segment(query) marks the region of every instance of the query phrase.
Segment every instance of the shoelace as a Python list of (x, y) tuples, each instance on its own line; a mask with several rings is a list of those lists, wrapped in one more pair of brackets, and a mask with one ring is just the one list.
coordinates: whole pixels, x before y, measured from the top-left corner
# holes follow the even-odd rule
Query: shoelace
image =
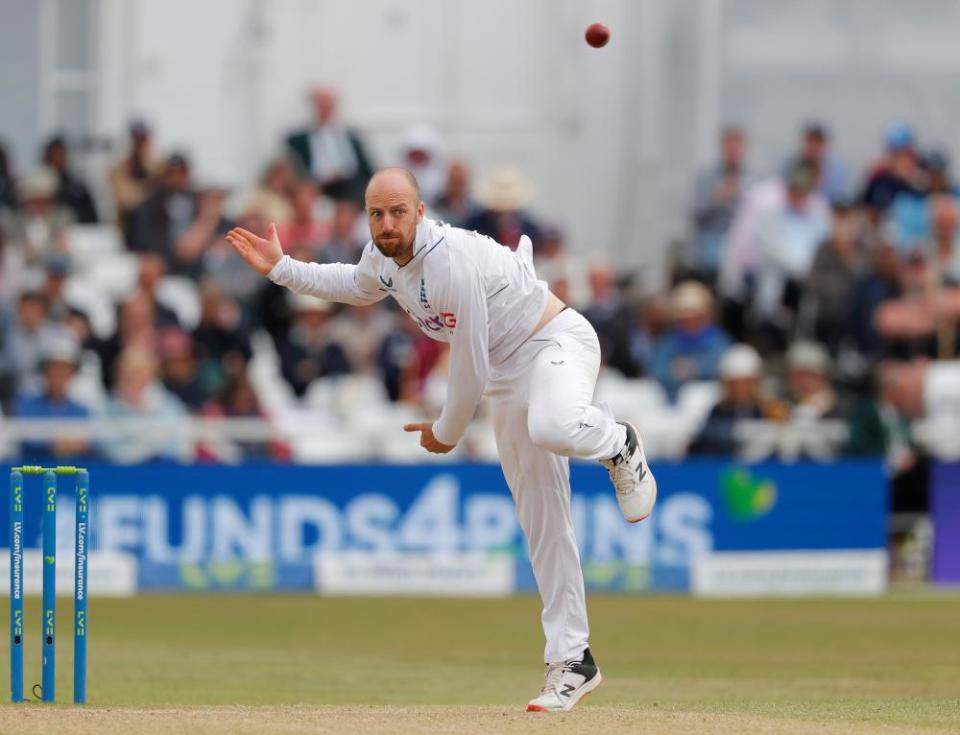
[(570, 671), (573, 665), (580, 662), (572, 661), (549, 665), (544, 686), (541, 691), (541, 694), (557, 690), (564, 674)]
[[(625, 493), (632, 490), (632, 486), (636, 472), (625, 462), (609, 468), (612, 481), (618, 493)], [(645, 470), (641, 465), (640, 472), (640, 480), (645, 474)]]

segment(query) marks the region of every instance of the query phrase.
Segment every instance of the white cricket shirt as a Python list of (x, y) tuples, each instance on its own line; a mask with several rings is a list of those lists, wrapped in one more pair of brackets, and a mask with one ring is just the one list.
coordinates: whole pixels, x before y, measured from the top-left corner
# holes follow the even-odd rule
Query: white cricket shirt
[(424, 218), (417, 228), (413, 259), (402, 267), (383, 255), (369, 241), (357, 265), (303, 263), (284, 255), (267, 276), (274, 282), (295, 292), (339, 302), (364, 305), (392, 296), (429, 337), (451, 344), (450, 377), (445, 405), (433, 428), (436, 439), (451, 446), (460, 440), (485, 390), (491, 366), (504, 362), (530, 335), (544, 313), (548, 294), (547, 283), (537, 280), (532, 264), (532, 246), (528, 237), (522, 238), (516, 253), (485, 236)]

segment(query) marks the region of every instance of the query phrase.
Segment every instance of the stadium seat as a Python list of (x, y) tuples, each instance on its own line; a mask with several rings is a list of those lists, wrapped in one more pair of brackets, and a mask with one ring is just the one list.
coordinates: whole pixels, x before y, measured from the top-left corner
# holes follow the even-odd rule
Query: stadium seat
[(664, 410), (669, 404), (666, 393), (661, 385), (656, 381), (647, 379), (626, 379), (619, 372), (605, 368), (600, 375), (597, 386), (597, 398), (608, 405), (616, 416), (636, 418), (642, 413)]
[(99, 225), (75, 225), (70, 227), (66, 234), (67, 245), (75, 269), (84, 269), (88, 266), (111, 258), (124, 249), (119, 230), (112, 224), (101, 224)]
[(301, 463), (330, 463), (370, 460), (369, 447), (361, 442), (335, 422), (323, 417), (312, 411), (289, 411), (281, 418), (277, 419), (276, 424), (284, 436), (288, 438), (294, 461)]
[(251, 342), (253, 355), (249, 365), (249, 376), (262, 409), (270, 415), (280, 415), (292, 407), (295, 401), (291, 388), (283, 379), (280, 373), (279, 360), (270, 336), (261, 330), (251, 335)]
[(157, 300), (175, 313), (181, 325), (188, 331), (193, 330), (199, 322), (200, 314), (200, 302), (196, 283), (188, 278), (180, 276), (167, 276), (160, 280), (157, 286)]
[(696, 431), (700, 430), (713, 408), (721, 399), (723, 392), (722, 386), (719, 382), (711, 381), (694, 381), (685, 384), (680, 388), (677, 399), (676, 406), (679, 413), (688, 424)]

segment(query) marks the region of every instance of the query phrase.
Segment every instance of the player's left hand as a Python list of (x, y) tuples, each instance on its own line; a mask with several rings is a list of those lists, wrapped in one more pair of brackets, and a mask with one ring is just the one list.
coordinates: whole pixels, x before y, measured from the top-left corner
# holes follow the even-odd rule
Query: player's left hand
[(404, 425), (404, 431), (409, 432), (421, 431), (421, 436), (420, 443), (423, 448), (432, 453), (444, 454), (449, 452), (455, 448), (455, 445), (449, 445), (442, 443), (435, 438), (433, 432), (433, 422), (424, 422), (422, 423), (412, 423)]

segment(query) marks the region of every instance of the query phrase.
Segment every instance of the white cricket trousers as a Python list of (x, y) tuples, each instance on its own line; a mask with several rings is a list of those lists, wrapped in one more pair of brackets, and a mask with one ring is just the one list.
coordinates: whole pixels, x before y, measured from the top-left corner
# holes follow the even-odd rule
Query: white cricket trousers
[(588, 645), (589, 632), (583, 577), (571, 514), (571, 494), (568, 456), (595, 460), (612, 458), (626, 443), (626, 428), (616, 423), (608, 407), (593, 402), (600, 361), (600, 350), (596, 333), (586, 318), (568, 307), (529, 339), (503, 363), (493, 368), (486, 394), (492, 407), (496, 440), (503, 472), (516, 504), (519, 520), (528, 542), (532, 566), (543, 604), (542, 623), (546, 640), (544, 659), (549, 665), (578, 657)]

